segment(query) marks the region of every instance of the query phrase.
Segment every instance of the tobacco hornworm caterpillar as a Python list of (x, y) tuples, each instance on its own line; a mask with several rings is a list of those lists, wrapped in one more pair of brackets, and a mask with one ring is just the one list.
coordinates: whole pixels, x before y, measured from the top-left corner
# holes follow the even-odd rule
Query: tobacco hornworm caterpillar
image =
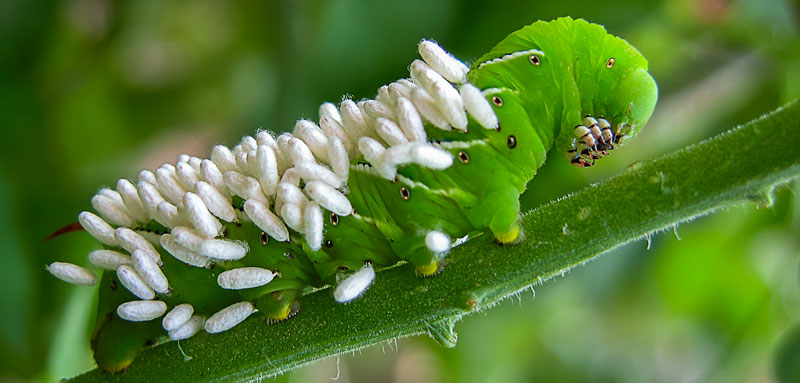
[[(293, 133), (274, 136), (263, 131), (230, 149), (217, 145), (208, 160), (182, 155), (176, 165), (166, 164), (154, 171), (142, 171), (136, 184), (122, 178), (115, 189), (103, 188), (91, 201), (99, 215), (85, 211), (78, 216), (81, 226), (105, 246), (88, 254), (90, 263), (104, 270), (92, 345), (99, 368), (116, 372), (128, 367), (144, 344), (166, 334), (174, 340), (187, 338), (202, 330), (214, 334), (235, 326), (257, 310), (271, 320), (284, 320), (297, 311), (297, 300), (306, 289), (332, 285), (334, 299), (345, 304), (367, 290), (377, 271), (404, 261), (412, 263), (423, 277), (438, 272), (454, 239), (488, 228), (500, 243), (511, 243), (518, 238), (519, 197), (552, 146), (565, 152), (573, 164), (583, 167), (608, 154), (622, 138), (634, 135), (648, 120), (657, 98), (656, 84), (647, 71), (647, 61), (626, 41), (610, 35), (601, 26), (565, 17), (549, 22), (537, 22), (509, 35), (469, 68), (429, 40), (419, 43), (421, 58), (410, 65), (410, 77), (381, 87), (375, 100), (343, 100), (338, 107), (328, 102), (320, 107), (320, 121), (298, 120)], [(47, 267), (55, 276), (72, 283), (91, 285), (98, 282), (94, 273), (79, 266), (56, 262)]]

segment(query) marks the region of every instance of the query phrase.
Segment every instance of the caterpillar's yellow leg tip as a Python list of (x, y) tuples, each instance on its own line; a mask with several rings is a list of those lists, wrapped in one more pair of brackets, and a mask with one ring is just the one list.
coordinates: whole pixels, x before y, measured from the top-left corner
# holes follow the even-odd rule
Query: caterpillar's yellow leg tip
[(417, 270), (420, 275), (425, 276), (430, 276), (436, 273), (439, 269), (439, 263), (436, 259), (430, 263), (426, 265), (420, 266), (417, 267)]
[(292, 313), (292, 305), (286, 305), (277, 311), (268, 315), (268, 319), (272, 321), (282, 321), (288, 319)]
[(503, 233), (495, 233), (495, 237), (498, 242), (502, 244), (509, 244), (515, 241), (519, 236), (519, 227), (515, 226), (511, 231)]

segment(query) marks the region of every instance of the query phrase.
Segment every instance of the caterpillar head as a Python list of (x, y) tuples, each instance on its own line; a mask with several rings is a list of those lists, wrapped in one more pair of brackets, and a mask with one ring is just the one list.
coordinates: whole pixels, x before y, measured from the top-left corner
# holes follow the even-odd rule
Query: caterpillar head
[(647, 62), (637, 50), (624, 40), (608, 34), (602, 26), (568, 18), (561, 18), (551, 22), (537, 22), (511, 34), (475, 63), (469, 75), (472, 82), (482, 87), (509, 88), (518, 94), (529, 119), (543, 142), (555, 142), (556, 148), (566, 153), (572, 164), (583, 167), (594, 165), (594, 161), (606, 155), (620, 143), (635, 135), (646, 123), (653, 111), (657, 98), (657, 85), (647, 70)]

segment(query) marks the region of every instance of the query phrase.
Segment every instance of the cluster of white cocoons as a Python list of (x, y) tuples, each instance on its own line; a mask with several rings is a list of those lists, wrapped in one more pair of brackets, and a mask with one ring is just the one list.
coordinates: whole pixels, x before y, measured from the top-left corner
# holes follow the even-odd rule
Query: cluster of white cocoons
[[(497, 129), (498, 122), (491, 106), (479, 89), (466, 81), (467, 67), (433, 42), (424, 40), (418, 45), (422, 60), (415, 60), (410, 66), (411, 79), (402, 79), (380, 88), (376, 99), (359, 101), (344, 99), (338, 107), (329, 102), (319, 107), (319, 122), (299, 119), (293, 132), (274, 136), (266, 131), (259, 131), (255, 137), (246, 136), (232, 149), (221, 145), (214, 147), (208, 160), (182, 154), (175, 165), (165, 164), (154, 171), (142, 170), (136, 183), (121, 178), (114, 189), (104, 188), (91, 199), (92, 205), (98, 213), (82, 212), (78, 220), (85, 230), (111, 249), (94, 251), (89, 254), (89, 262), (100, 269), (115, 270), (123, 286), (141, 300), (121, 304), (116, 312), (121, 318), (133, 321), (153, 320), (165, 314), (167, 305), (156, 299), (158, 294), (171, 294), (171, 288), (156, 246), (160, 246), (177, 259), (194, 267), (209, 267), (217, 261), (232, 261), (245, 257), (249, 251), (248, 244), (221, 238), (223, 224), (249, 220), (275, 241), (288, 241), (292, 230), (303, 235), (310, 249), (319, 251), (323, 242), (324, 211), (347, 217), (354, 211), (346, 193), (351, 162), (363, 157), (372, 168), (357, 167), (389, 180), (395, 180), (398, 166), (412, 163), (436, 170), (445, 169), (453, 164), (453, 156), (439, 146), (428, 142), (424, 126), (426, 122), (440, 129), (467, 131), (468, 113), (485, 129)], [(256, 308), (245, 300), (225, 308), (206, 319), (193, 313), (192, 305), (182, 304), (172, 309), (163, 319), (163, 326), (171, 339), (185, 339), (204, 329), (210, 333), (225, 331), (247, 318)], [(276, 275), (271, 270), (249, 267), (225, 271), (218, 276), (218, 284), (224, 289), (248, 289), (268, 284)], [(334, 292), (336, 301), (347, 303), (369, 288), (376, 274), (369, 264), (340, 281)], [(47, 269), (58, 278), (75, 284), (94, 285), (98, 278), (90, 271), (72, 264), (55, 262)], [(424, 240), (432, 253), (441, 254), (449, 250), (451, 242), (445, 233), (431, 231)], [(153, 219), (170, 230), (162, 235), (138, 229), (148, 224)], [(245, 200), (242, 211), (231, 205), (234, 195)]]

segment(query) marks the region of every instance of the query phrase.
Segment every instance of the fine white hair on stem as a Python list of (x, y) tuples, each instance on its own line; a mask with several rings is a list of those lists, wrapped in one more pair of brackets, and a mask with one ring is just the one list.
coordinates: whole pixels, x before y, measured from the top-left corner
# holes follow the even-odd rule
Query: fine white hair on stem
[(247, 254), (248, 250), (244, 243), (237, 242), (221, 239), (205, 239), (200, 245), (198, 252), (202, 255), (213, 259), (222, 260), (237, 260), (242, 258)]
[(253, 313), (254, 307), (251, 302), (244, 301), (242, 302), (235, 303), (222, 309), (211, 316), (205, 323), (205, 330), (209, 333), (218, 333), (226, 331), (242, 322)]
[(478, 88), (471, 84), (465, 84), (461, 86), (460, 93), (466, 109), (481, 126), (487, 129), (497, 129), (498, 125), (498, 120), (490, 104)]
[(167, 306), (165, 302), (156, 300), (142, 300), (138, 301), (132, 301), (123, 303), (118, 306), (116, 311), (118, 316), (124, 320), (133, 321), (149, 321), (162, 316), (166, 312)]
[[(164, 249), (177, 259), (189, 265), (197, 267), (208, 267), (213, 263), (206, 257), (181, 245), (172, 234), (163, 234), (160, 239), (161, 244)], [(197, 248), (199, 248), (200, 241), (197, 244)]]
[(92, 286), (96, 284), (98, 280), (95, 274), (88, 270), (80, 266), (64, 262), (54, 262), (46, 267), (49, 272), (56, 277), (61, 280), (72, 284), (88, 286)]
[(122, 265), (133, 265), (130, 256), (116, 251), (103, 249), (91, 251), (88, 255), (88, 259), (91, 264), (106, 270), (115, 270)]
[(162, 320), (162, 325), (165, 330), (169, 332), (177, 329), (190, 320), (194, 312), (194, 307), (188, 303), (183, 303), (176, 306), (167, 313)]
[(195, 315), (178, 328), (168, 332), (168, 335), (171, 340), (180, 340), (187, 339), (193, 336), (197, 333), (204, 328), (205, 322), (205, 318), (201, 316)]
[(148, 300), (155, 298), (155, 293), (147, 284), (131, 265), (121, 265), (116, 272), (118, 278), (122, 285), (134, 295), (141, 299)]
[(115, 229), (101, 218), (93, 213), (86, 211), (79, 214), (79, 223), (92, 237), (109, 246), (117, 246), (118, 244), (115, 235)]
[(132, 253), (132, 260), (135, 269), (141, 278), (156, 292), (162, 294), (169, 293), (170, 287), (167, 278), (152, 257), (142, 250), (137, 250)]
[(314, 181), (307, 183), (304, 189), (314, 201), (326, 209), (340, 216), (346, 216), (352, 214), (352, 206), (350, 202), (342, 193), (330, 186), (322, 182)]
[(255, 200), (247, 200), (244, 205), (244, 209), (246, 214), (253, 222), (257, 226), (273, 239), (280, 241), (287, 241), (289, 238), (288, 230), (282, 221), (274, 213), (270, 211), (268, 207), (259, 201)]
[(437, 43), (427, 40), (422, 40), (418, 46), (419, 53), (426, 63), (449, 81), (455, 83), (462, 83), (466, 81), (466, 75), (469, 69), (465, 64), (455, 58), (445, 51)]
[(340, 281), (334, 290), (333, 294), (336, 301), (340, 303), (346, 303), (355, 299), (361, 295), (367, 290), (374, 280), (375, 276), (374, 270), (371, 264), (368, 263), (352, 274), (346, 277)]
[(311, 202), (305, 207), (304, 218), (305, 225), (304, 226), (305, 239), (309, 247), (312, 251), (316, 251), (321, 248), (323, 237), (323, 231), (324, 221), (321, 208), (317, 202)]
[(449, 250), (451, 245), (450, 238), (445, 234), (441, 232), (437, 231), (431, 231), (426, 234), (425, 241), (426, 247), (433, 252), (438, 254), (443, 253)]
[(243, 267), (241, 268), (231, 269), (223, 272), (218, 275), (217, 280), (218, 285), (225, 289), (237, 290), (258, 287), (265, 285), (272, 281), (275, 275), (273, 272), (267, 269), (256, 267)]

